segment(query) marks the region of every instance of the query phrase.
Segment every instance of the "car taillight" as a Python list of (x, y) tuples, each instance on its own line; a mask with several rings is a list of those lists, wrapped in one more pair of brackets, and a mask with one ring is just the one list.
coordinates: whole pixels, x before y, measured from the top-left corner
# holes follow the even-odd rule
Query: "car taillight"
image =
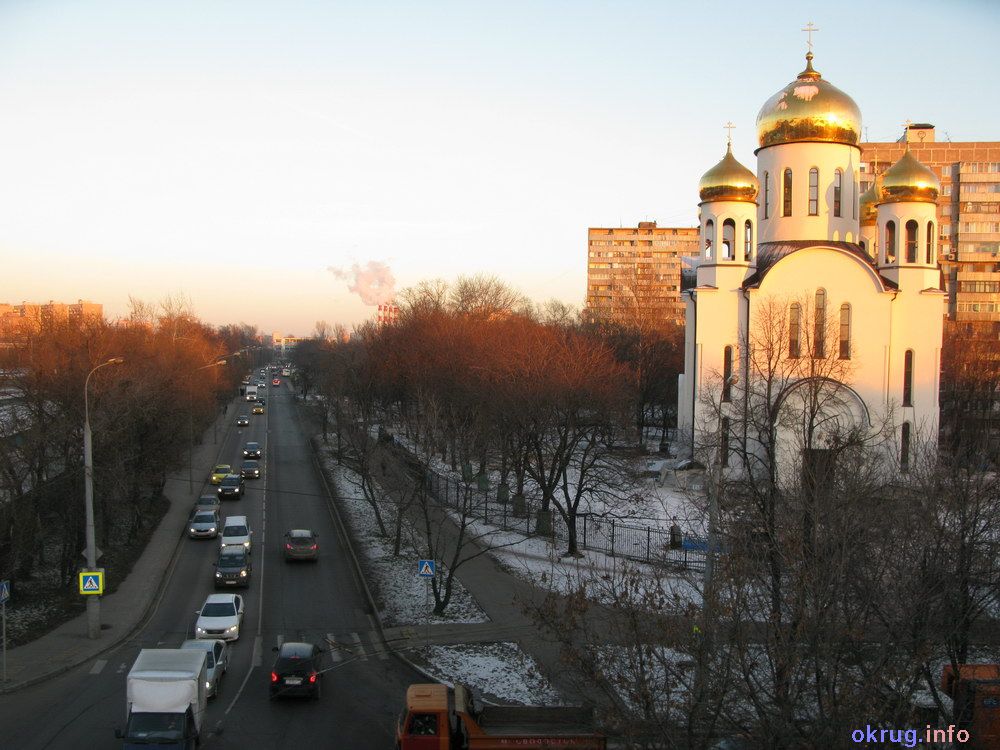
[(317, 677), (316, 673), (314, 673), (310, 675), (309, 680), (310, 683), (315, 683), (317, 678)]
[(317, 544), (313, 544), (310, 548), (312, 550), (316, 550), (318, 549), (318, 545)]
[(271, 674), (271, 682), (277, 682), (279, 678), (277, 674), (276, 673), (272, 671)]
[(286, 543), (285, 548), (288, 550), (292, 550), (293, 548), (292, 544)]

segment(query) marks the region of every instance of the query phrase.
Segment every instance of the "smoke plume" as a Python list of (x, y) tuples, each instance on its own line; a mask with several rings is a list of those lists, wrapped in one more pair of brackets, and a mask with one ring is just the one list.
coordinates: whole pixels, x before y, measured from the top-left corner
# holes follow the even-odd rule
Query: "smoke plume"
[(326, 268), (339, 280), (350, 280), (348, 287), (349, 291), (357, 293), (364, 303), (371, 306), (391, 302), (395, 295), (395, 278), (387, 265), (376, 261), (369, 261), (366, 265), (362, 266), (356, 263), (348, 270), (333, 266)]

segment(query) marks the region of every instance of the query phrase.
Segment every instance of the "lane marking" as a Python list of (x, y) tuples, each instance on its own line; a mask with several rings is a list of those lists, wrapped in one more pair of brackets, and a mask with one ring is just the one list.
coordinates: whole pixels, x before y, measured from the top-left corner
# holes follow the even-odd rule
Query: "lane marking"
[(351, 632), (352, 648), (356, 656), (365, 661), (367, 661), (367, 655), (358, 633), (356, 632)]
[(252, 661), (253, 667), (257, 667), (262, 666), (263, 662), (262, 636), (258, 635), (254, 640)]
[(117, 670), (117, 674), (121, 674), (125, 671), (127, 666), (126, 663), (121, 663), (118, 668)]
[(280, 649), (284, 641), (284, 637), (282, 634), (278, 634), (277, 637), (277, 645)]
[(329, 644), (330, 648), (328, 652), (332, 662), (336, 663), (342, 661), (343, 657), (341, 651), (341, 647), (338, 643), (335, 634), (329, 632), (326, 636), (327, 643)]
[(94, 663), (88, 673), (92, 675), (97, 675), (101, 673), (104, 668), (107, 664), (107, 660), (101, 659), (97, 659)]

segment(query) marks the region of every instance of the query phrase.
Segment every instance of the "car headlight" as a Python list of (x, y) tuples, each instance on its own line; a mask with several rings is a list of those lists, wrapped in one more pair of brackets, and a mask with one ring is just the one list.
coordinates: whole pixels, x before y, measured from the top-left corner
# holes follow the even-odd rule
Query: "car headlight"
[(240, 572), (240, 576), (242, 577), (246, 577), (247, 575), (247, 574), (246, 570), (241, 570)]
[(211, 683), (210, 681), (206, 681), (205, 686), (206, 689), (210, 689), (211, 685)]
[(243, 544), (245, 547), (249, 547), (250, 545), (250, 541), (248, 540), (243, 543)]
[(215, 533), (217, 529), (215, 528), (217, 527), (212, 527), (209, 529), (209, 533)]
[(238, 625), (234, 625), (227, 628), (226, 632), (231, 633), (235, 633), (238, 629)]
[(200, 627), (196, 627), (196, 633), (200, 634), (204, 634), (205, 633), (205, 629)]
[(222, 573), (217, 571), (215, 574), (215, 577), (218, 578), (222, 578)]
[(197, 531), (198, 530), (193, 527), (192, 526), (189, 530), (190, 533), (196, 533)]

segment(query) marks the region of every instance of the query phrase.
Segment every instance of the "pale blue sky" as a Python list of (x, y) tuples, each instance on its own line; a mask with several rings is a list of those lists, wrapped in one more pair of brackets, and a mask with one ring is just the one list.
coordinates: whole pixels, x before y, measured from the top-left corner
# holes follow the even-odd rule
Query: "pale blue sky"
[(308, 334), (317, 319), (353, 324), (372, 314), (327, 268), (376, 260), (390, 265), (400, 287), (427, 278), (482, 272), (498, 275), (538, 300), (555, 297), (580, 305), (585, 293), (587, 228), (656, 219), (663, 226), (689, 226), (695, 223), (698, 179), (724, 152), (726, 120), (733, 120), (736, 156), (753, 169), (754, 123), (760, 104), (802, 70), (806, 20), (817, 23), (815, 67), (859, 102), (870, 140), (896, 138), (905, 119), (936, 123), (941, 140), (1000, 140), (997, 46), (1000, 6), (997, 2), (645, 2), (351, 2), (172, 0), (1, 0), (0, 13), (0, 301), (92, 299), (113, 316), (123, 314), (130, 294), (148, 301), (185, 293), (209, 322), (251, 321), (264, 330)]

